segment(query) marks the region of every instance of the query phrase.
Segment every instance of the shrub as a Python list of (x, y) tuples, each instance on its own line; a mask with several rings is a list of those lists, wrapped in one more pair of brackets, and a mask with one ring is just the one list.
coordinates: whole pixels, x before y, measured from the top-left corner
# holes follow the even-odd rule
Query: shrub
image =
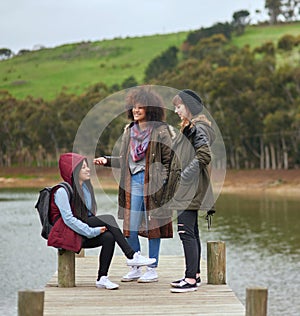
[(292, 50), (296, 43), (296, 40), (294, 36), (292, 35), (285, 35), (281, 37), (278, 42), (278, 48), (287, 51)]

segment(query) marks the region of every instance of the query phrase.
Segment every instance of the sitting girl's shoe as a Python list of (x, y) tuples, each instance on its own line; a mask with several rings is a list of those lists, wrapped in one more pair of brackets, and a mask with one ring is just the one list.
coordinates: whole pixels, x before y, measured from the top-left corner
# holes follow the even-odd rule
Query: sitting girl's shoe
[(110, 281), (108, 278), (108, 276), (103, 276), (100, 278), (101, 279), (96, 281), (96, 287), (99, 288), (104, 288), (110, 290), (118, 289), (119, 287), (119, 285)]
[(127, 265), (130, 266), (145, 266), (150, 265), (156, 262), (156, 259), (154, 258), (147, 258), (141, 255), (140, 252), (135, 252), (132, 259), (127, 259)]

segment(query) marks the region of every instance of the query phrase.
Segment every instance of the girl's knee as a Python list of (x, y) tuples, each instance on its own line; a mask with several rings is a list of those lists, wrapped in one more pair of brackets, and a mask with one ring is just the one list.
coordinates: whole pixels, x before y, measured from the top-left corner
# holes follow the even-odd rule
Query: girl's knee
[(185, 231), (184, 224), (178, 223), (177, 228), (179, 234), (186, 232)]
[(115, 239), (113, 235), (110, 231), (107, 231), (103, 233), (104, 243), (109, 244), (113, 244), (115, 243)]
[(185, 239), (186, 235), (186, 230), (185, 232), (184, 224), (182, 224), (178, 223), (177, 227), (178, 231), (177, 229), (180, 238), (181, 240)]
[(184, 224), (180, 223), (178, 223), (177, 229), (179, 236), (181, 240), (186, 240), (195, 239), (195, 237), (194, 233), (190, 228), (185, 226)]
[(101, 216), (102, 221), (108, 225), (115, 227), (116, 227), (117, 224), (115, 219), (113, 215), (107, 214)]

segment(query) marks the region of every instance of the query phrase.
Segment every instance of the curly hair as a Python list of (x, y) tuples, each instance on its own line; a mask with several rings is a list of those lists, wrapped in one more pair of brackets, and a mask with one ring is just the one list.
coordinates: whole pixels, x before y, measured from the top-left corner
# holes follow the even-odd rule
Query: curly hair
[(125, 100), (126, 102), (126, 106), (128, 119), (132, 120), (134, 119), (132, 111), (134, 105), (138, 104), (142, 107), (145, 107), (146, 111), (146, 121), (161, 122), (165, 121), (165, 106), (163, 100), (160, 95), (155, 92), (151, 87), (141, 86), (143, 87), (138, 87), (130, 90), (127, 95)]

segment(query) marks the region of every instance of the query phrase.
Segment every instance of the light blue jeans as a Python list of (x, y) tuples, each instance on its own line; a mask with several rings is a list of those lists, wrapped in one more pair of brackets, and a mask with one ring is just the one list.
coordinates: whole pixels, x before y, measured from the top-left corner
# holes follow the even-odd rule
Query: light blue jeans
[[(130, 235), (127, 239), (128, 243), (133, 249), (136, 252), (141, 250), (138, 233), (141, 222), (144, 217), (147, 226), (148, 222), (144, 201), (144, 171), (135, 174), (131, 176), (131, 199), (130, 222)], [(148, 243), (149, 251), (149, 258), (155, 258), (156, 262), (149, 267), (157, 267), (159, 258), (160, 242), (160, 238), (153, 239), (149, 239)]]

